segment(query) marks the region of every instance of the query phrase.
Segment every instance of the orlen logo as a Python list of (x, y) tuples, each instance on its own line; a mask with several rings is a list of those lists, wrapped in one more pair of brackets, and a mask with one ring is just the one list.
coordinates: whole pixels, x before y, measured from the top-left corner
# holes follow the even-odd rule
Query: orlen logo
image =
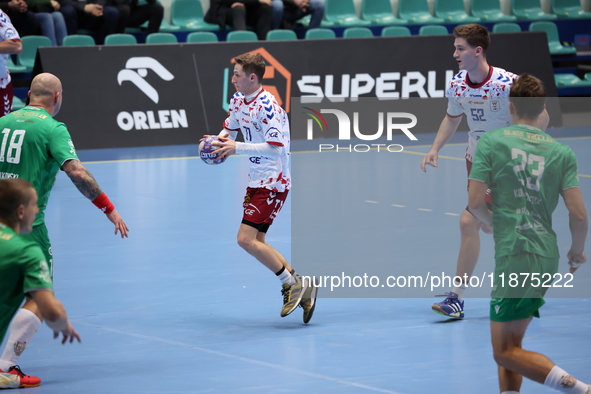
[[(122, 111), (117, 114), (117, 123), (120, 128), (125, 131), (129, 131), (133, 129), (140, 130), (168, 129), (181, 128), (188, 128), (188, 123), (185, 109), (160, 109), (155, 111), (151, 110), (145, 111)], [(125, 69), (120, 70), (117, 76), (118, 85), (123, 86), (123, 82), (130, 82), (134, 85), (155, 104), (160, 103), (160, 96), (158, 92), (146, 79), (149, 75), (148, 71), (152, 71), (156, 76), (165, 81), (173, 81), (174, 75), (169, 71), (157, 60), (151, 57), (130, 57), (125, 64)]]
[[(369, 134), (363, 133), (360, 129), (360, 112), (353, 112), (353, 124), (348, 114), (343, 111), (335, 109), (320, 109), (320, 112), (308, 107), (303, 108), (310, 112), (303, 112), (312, 119), (307, 119), (307, 139), (311, 141), (314, 137), (314, 124), (316, 123), (319, 127), (321, 132), (325, 130), (329, 130), (328, 122), (322, 114), (332, 114), (336, 116), (338, 123), (338, 136), (339, 140), (351, 140), (352, 136), (352, 129), (354, 137), (364, 141), (373, 141), (381, 138), (385, 130), (387, 140), (391, 142), (394, 131), (399, 130), (403, 132), (410, 140), (416, 141), (417, 139), (409, 129), (417, 125), (417, 117), (411, 113), (401, 112), (378, 112), (378, 130)], [(403, 150), (403, 146), (399, 144), (392, 144), (388, 145), (384, 144), (361, 144), (341, 146), (332, 144), (319, 144), (319, 151), (328, 150), (342, 150), (360, 152), (366, 152), (373, 148), (377, 149), (384, 148), (391, 152), (399, 152)], [(407, 122), (400, 122), (403, 118)]]
[(149, 57), (132, 57), (126, 62), (125, 69), (118, 72), (117, 79), (120, 86), (125, 81), (131, 82), (134, 84), (147, 96), (155, 103), (159, 103), (159, 93), (144, 79), (148, 74), (148, 70), (152, 70), (157, 76), (166, 81), (170, 81), (174, 79), (174, 76), (160, 63), (156, 59)]
[[(276, 99), (278, 104), (288, 113), (290, 112), (291, 98), (291, 83), (292, 77), (291, 73), (264, 48), (259, 48), (244, 54), (250, 54), (259, 53), (265, 60), (267, 65), (263, 79), (263, 88), (272, 94)], [(224, 69), (224, 78), (222, 100), (222, 106), (225, 112), (228, 112), (230, 99), (236, 90), (229, 88), (233, 66), (229, 68)], [(231, 64), (235, 63), (234, 58), (231, 58)]]

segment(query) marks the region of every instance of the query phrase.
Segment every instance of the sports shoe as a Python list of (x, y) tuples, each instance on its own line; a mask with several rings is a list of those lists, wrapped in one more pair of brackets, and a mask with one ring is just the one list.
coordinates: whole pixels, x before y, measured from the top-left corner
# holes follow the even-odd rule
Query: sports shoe
[(436, 303), (432, 305), (432, 310), (435, 312), (449, 317), (461, 319), (464, 318), (464, 301), (459, 302), (458, 296), (459, 295), (453, 292), (450, 292), (443, 295), (436, 295), (436, 297), (441, 297), (445, 296), (447, 297), (444, 301)]
[[(20, 383), (17, 388), (27, 388), (36, 387), (40, 385), (41, 379), (37, 377), (27, 375), (23, 373), (18, 365), (10, 367), (7, 373), (9, 374), (16, 375), (20, 378)], [(5, 373), (1, 370), (0, 368), (0, 372)]]
[(281, 313), (281, 317), (285, 317), (291, 313), (297, 308), (307, 287), (306, 284), (305, 285), (298, 274), (292, 275), (296, 281), (296, 283), (292, 285), (284, 284), (282, 286), (282, 293), (284, 301), (283, 306)]
[(304, 310), (303, 317), (303, 321), (306, 325), (310, 321), (313, 315), (315, 308), (316, 304), (316, 300), (318, 289), (318, 287), (314, 285), (313, 279), (311, 279), (299, 305)]

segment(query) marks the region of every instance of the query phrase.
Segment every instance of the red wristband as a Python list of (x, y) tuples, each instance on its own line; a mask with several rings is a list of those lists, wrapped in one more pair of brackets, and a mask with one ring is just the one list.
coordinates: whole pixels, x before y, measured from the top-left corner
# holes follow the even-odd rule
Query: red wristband
[(104, 192), (100, 195), (94, 200), (91, 202), (106, 214), (110, 213), (114, 210), (114, 206), (105, 193)]

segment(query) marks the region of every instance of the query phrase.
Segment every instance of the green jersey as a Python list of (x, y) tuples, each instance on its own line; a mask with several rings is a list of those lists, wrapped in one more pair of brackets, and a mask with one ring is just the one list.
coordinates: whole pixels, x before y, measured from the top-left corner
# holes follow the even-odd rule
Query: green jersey
[(46, 110), (35, 107), (28, 106), (0, 118), (0, 179), (15, 178), (22, 178), (32, 183), (38, 194), (39, 213), (36, 218), (34, 225), (38, 225), (44, 222), (44, 212), (57, 174), (63, 164), (70, 159), (78, 159), (71, 137), (65, 125), (53, 119)]
[(537, 128), (518, 124), (505, 128), (487, 132), (479, 140), (474, 162), (469, 178), (487, 183), (491, 191), (495, 247), (496, 257), (508, 256), (523, 252), (536, 254), (550, 258), (559, 258), (556, 235), (552, 228), (552, 214), (557, 205), (560, 193), (565, 189), (579, 186), (577, 175), (577, 160), (571, 149)]
[(9, 227), (0, 222), (0, 343), (4, 336), (12, 318), (22, 303), (26, 293), (36, 290), (45, 289), (52, 289), (52, 283), (48, 266), (42, 250), (35, 242), (26, 240), (17, 234)]

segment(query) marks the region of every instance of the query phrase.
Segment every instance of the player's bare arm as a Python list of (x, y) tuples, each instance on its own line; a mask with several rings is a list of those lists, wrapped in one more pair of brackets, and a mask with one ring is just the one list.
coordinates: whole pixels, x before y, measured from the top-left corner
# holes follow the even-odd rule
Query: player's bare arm
[(446, 115), (441, 123), (434, 141), (429, 151), (425, 156), (421, 164), (421, 169), (426, 173), (426, 164), (436, 168), (438, 167), (438, 151), (449, 141), (456, 131), (461, 122), (462, 116), (454, 117)]
[(65, 162), (62, 168), (80, 192), (86, 197), (91, 200), (95, 199), (103, 192), (91, 173), (84, 167), (80, 161), (72, 159)]
[(48, 290), (38, 290), (30, 293), (32, 297), (39, 309), (48, 326), (54, 331), (54, 338), (58, 337), (61, 332), (62, 336), (62, 344), (69, 340), (71, 344), (76, 338), (80, 343), (81, 339), (79, 335), (74, 329), (72, 325), (68, 320), (66, 311), (61, 302), (55, 298), (52, 290), (46, 289)]
[[(72, 159), (65, 162), (62, 168), (80, 192), (94, 203), (99, 196), (103, 195), (102, 190), (93, 176), (82, 164), (79, 160)], [(120, 233), (122, 238), (128, 237), (129, 228), (128, 227), (115, 208), (111, 211), (106, 211), (106, 216), (115, 226), (114, 234)]]
[(492, 213), (488, 210), (485, 199), (486, 194), (488, 189), (488, 185), (484, 182), (473, 180), (469, 180), (469, 194), (468, 205), (471, 213), (478, 219), (487, 227), (492, 228)]
[(22, 51), (22, 44), (19, 39), (19, 41), (10, 40), (0, 41), (0, 53), (3, 54), (20, 54)]
[(567, 254), (568, 262), (570, 266), (570, 272), (574, 273), (580, 265), (587, 261), (584, 252), (584, 246), (588, 228), (588, 218), (582, 195), (580, 188), (574, 187), (563, 191), (562, 194), (565, 204), (569, 212), (569, 227), (571, 232), (572, 240), (571, 248)]

